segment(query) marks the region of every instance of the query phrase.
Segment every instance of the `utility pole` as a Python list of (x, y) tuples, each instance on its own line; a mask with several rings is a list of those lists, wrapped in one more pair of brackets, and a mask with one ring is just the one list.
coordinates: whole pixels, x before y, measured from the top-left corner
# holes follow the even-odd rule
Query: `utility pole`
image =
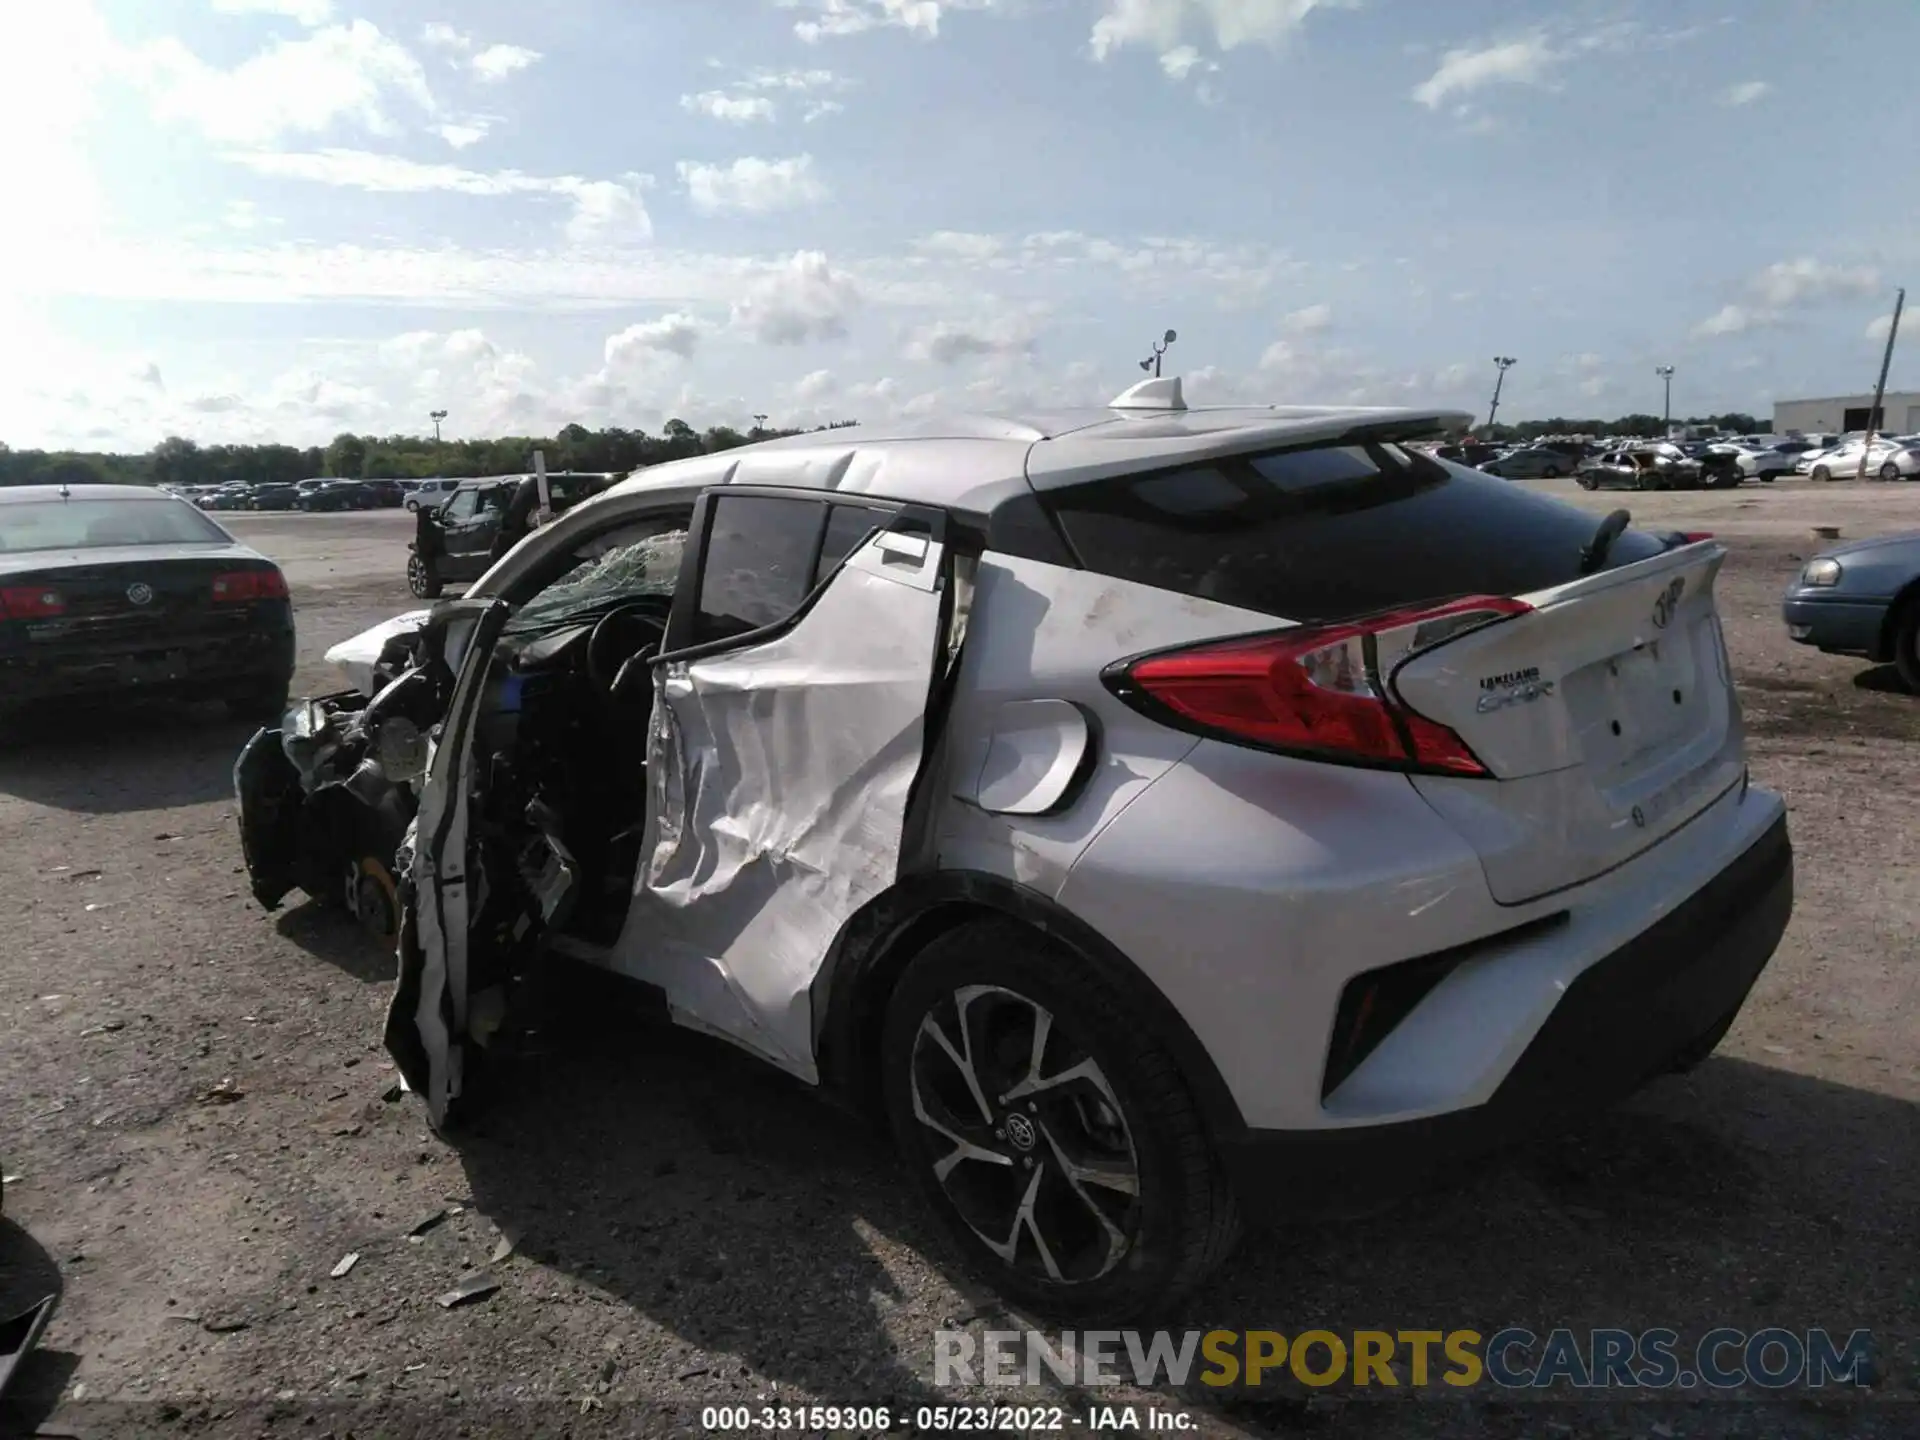
[(437, 446), (441, 441), (441, 423), (448, 415), (448, 411), (441, 409), (430, 411), (430, 417), (434, 426), (434, 437)]
[(1496, 384), (1491, 400), (1488, 426), (1490, 430), (1494, 425), (1505, 375), (1508, 369), (1517, 362), (1516, 357), (1496, 356), (1494, 362), (1497, 368)]
[(1669, 365), (1656, 366), (1655, 374), (1664, 381), (1663, 423), (1671, 430), (1671, 386), (1676, 367)]
[(1904, 286), (1898, 290), (1873, 401), (1868, 417), (1867, 433), (1862, 447), (1858, 473), (1858, 478), (1864, 478), (1877, 427), (1875, 421), (1881, 418), (1881, 409), (1900, 320), (1904, 305)]
[(1150, 370), (1154, 378), (1161, 378), (1161, 358), (1168, 347), (1177, 340), (1177, 333), (1172, 329), (1168, 329), (1165, 333), (1162, 341), (1152, 346), (1150, 356), (1138, 363), (1143, 371)]

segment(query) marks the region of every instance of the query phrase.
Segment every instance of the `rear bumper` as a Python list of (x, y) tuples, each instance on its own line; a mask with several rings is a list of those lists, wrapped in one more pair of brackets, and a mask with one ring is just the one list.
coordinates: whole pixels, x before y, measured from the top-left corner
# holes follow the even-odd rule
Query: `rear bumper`
[(1473, 1108), (1405, 1122), (1305, 1131), (1248, 1130), (1221, 1143), (1222, 1158), (1250, 1213), (1335, 1213), (1365, 1208), (1456, 1171), (1471, 1160), (1608, 1106), (1690, 1057), (1699, 1042), (1736, 1013), (1778, 945), (1793, 906), (1792, 850), (1783, 816), (1722, 872), (1660, 921), (1586, 970), (1574, 981), (1489, 1100)]
[(1889, 604), (1887, 600), (1858, 600), (1818, 592), (1791, 591), (1783, 601), (1782, 614), (1791, 639), (1827, 651), (1878, 657)]
[(184, 636), (163, 641), (150, 639), (120, 649), (94, 645), (64, 648), (49, 644), (0, 654), (0, 696), (8, 705), (107, 694), (128, 698), (140, 694), (212, 698), (289, 681), (295, 665), (295, 634), (288, 628), (261, 628), (214, 636)]

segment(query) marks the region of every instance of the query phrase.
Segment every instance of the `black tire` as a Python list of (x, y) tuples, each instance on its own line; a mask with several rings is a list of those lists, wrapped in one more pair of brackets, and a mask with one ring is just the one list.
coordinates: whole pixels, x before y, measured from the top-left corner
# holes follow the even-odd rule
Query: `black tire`
[(1901, 479), (1901, 473), (1897, 464), (1890, 460), (1881, 467), (1880, 474), (1881, 481), (1894, 482)]
[(445, 582), (432, 561), (415, 552), (409, 555), (407, 567), (407, 580), (410, 593), (417, 598), (432, 600), (440, 597), (444, 589)]
[(1824, 465), (1816, 465), (1811, 472), (1811, 479), (1818, 483), (1829, 483), (1832, 478), (1831, 471)]
[(1543, 466), (1541, 473), (1543, 478), (1551, 478), (1555, 479), (1560, 478), (1562, 472), (1558, 466), (1550, 464)]
[[(1157, 1024), (1085, 960), (1010, 922), (986, 921), (960, 928), (937, 940), (908, 964), (888, 1002), (881, 1045), (881, 1085), (894, 1138), (911, 1176), (967, 1263), (1004, 1294), (1040, 1313), (1127, 1318), (1172, 1302), (1198, 1285), (1228, 1255), (1240, 1232), (1237, 1206), (1185, 1079), (1169, 1052), (1154, 1038)], [(960, 1148), (953, 1130), (972, 1136), (1006, 1161), (962, 1160), (943, 1181), (934, 1167)], [(1095, 1071), (1057, 1088), (1041, 1085), (1025, 1103), (1004, 1099), (1034, 1074), (1055, 1076), (1085, 1062)], [(1051, 1019), (1041, 1064), (1030, 1066), (1031, 1040), (1041, 1011)], [(995, 1052), (973, 1068), (977, 1080), (969, 1090), (954, 1055), (973, 1057), (975, 1044)], [(1008, 1257), (999, 1254), (966, 1217), (971, 1212), (990, 1233), (1009, 1236)], [(1085, 1163), (1077, 1183), (1068, 1179), (1061, 1158), (1071, 1152)], [(929, 1022), (961, 1046), (950, 1052), (929, 1037)], [(1111, 1177), (1112, 1186), (1087, 1179), (1092, 1164)], [(952, 1130), (933, 1129), (922, 1113), (950, 1122)], [(990, 1120), (969, 1097), (984, 1094)], [(1022, 1208), (1033, 1219), (1024, 1231), (1017, 1216)], [(1051, 1229), (1046, 1250), (1033, 1240)], [(962, 991), (968, 1028), (960, 1031)]]
[(1598, 489), (1599, 483), (1597, 478), (1589, 474), (1581, 474), (1576, 476), (1577, 483), (1584, 489), (1588, 491), (1594, 491)]
[(1901, 680), (1910, 693), (1920, 695), (1920, 595), (1907, 597), (1896, 613), (1892, 626), (1892, 658)]
[(223, 698), (228, 712), (233, 718), (263, 725), (277, 725), (289, 707), (290, 681), (284, 680), (277, 683), (268, 682), (252, 684), (234, 691)]

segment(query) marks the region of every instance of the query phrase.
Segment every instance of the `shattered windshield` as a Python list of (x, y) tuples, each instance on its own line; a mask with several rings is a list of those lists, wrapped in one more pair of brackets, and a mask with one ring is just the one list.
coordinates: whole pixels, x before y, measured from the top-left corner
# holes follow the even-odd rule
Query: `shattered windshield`
[(584, 543), (574, 555), (574, 567), (523, 605), (507, 627), (509, 633), (522, 633), (547, 628), (559, 622), (580, 619), (642, 596), (670, 597), (674, 592), (687, 533), (683, 527), (662, 531), (657, 523), (619, 530)]

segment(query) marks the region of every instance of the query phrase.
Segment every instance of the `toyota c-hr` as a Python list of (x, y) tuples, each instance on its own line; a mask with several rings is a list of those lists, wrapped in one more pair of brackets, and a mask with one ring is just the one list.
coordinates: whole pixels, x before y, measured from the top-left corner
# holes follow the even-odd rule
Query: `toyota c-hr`
[(963, 1251), (1011, 1296), (1055, 1312), (1123, 1313), (1193, 1286), (1232, 1246), (1242, 1216), (1364, 1202), (1696, 1063), (1723, 1037), (1788, 922), (1793, 868), (1781, 799), (1751, 784), (1713, 589), (1726, 551), (1709, 538), (1646, 533), (1410, 448), (1469, 421), (1446, 411), (1188, 407), (1175, 379), (1146, 381), (1101, 410), (802, 435), (651, 468), (531, 535), (459, 599), (338, 647), (362, 693), (324, 698), (254, 741), (240, 775), (250, 869), (264, 899), (294, 885), (296, 793), (384, 783), (410, 795), (400, 855), (343, 856), (343, 878), (392, 866), (401, 967), (387, 1042), (441, 1128), (473, 1105), (525, 978), (562, 955), (654, 986), (672, 1016), (883, 1115), (913, 1176)]

